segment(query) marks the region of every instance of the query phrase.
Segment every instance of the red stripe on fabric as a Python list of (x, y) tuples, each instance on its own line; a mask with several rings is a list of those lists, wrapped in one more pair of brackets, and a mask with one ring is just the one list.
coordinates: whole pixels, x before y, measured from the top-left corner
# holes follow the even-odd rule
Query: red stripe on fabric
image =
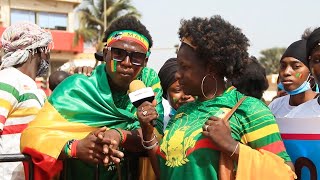
[(320, 134), (281, 134), (282, 139), (289, 140), (320, 140)]
[(29, 124), (17, 124), (19, 125), (14, 125), (4, 126), (4, 129), (2, 133), (1, 133), (2, 135), (13, 134), (21, 133), (27, 126)]
[(256, 149), (259, 149), (257, 150), (263, 149), (267, 151), (271, 152), (275, 154), (277, 154), (283, 151), (285, 151), (285, 147), (283, 143), (283, 141), (279, 141), (272, 143), (262, 147)]
[(194, 151), (201, 148), (207, 148), (215, 150), (220, 150), (219, 148), (215, 146), (209, 138), (206, 138), (202, 139), (196, 142), (195, 146), (193, 148), (189, 148), (186, 153), (186, 157), (187, 156), (193, 152)]
[[(45, 179), (51, 179), (61, 171), (63, 167), (63, 162), (45, 154), (43, 154), (34, 149), (27, 147), (25, 147), (22, 152), (31, 156), (32, 157), (32, 161), (34, 165), (34, 179), (44, 180)], [(27, 163), (24, 163), (25, 172), (26, 180), (28, 180), (28, 175), (29, 173), (28, 168), (29, 170)]]
[(6, 121), (7, 118), (4, 116), (0, 115), (0, 123), (2, 123), (4, 125)]
[(160, 146), (158, 146), (158, 148), (156, 152), (158, 155), (164, 159), (166, 159), (166, 155), (164, 153), (160, 151)]

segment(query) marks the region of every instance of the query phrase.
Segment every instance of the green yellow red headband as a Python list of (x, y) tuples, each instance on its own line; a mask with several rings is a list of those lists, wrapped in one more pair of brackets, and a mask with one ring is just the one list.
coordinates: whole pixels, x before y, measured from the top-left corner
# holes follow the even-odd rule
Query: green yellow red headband
[(149, 42), (147, 38), (141, 34), (138, 33), (134, 31), (128, 30), (119, 30), (121, 31), (116, 31), (110, 34), (108, 38), (107, 39), (107, 46), (108, 46), (115, 42), (119, 40), (130, 40), (136, 42), (145, 48), (148, 52), (147, 51), (147, 55), (148, 57), (150, 53), (149, 50)]

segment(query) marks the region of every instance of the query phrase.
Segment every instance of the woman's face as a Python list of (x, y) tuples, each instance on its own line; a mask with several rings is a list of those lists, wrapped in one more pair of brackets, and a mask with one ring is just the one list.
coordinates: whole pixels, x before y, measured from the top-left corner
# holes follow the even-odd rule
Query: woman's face
[(203, 78), (207, 73), (204, 64), (199, 59), (193, 49), (187, 45), (183, 44), (182, 45), (177, 54), (178, 70), (176, 74), (176, 78), (178, 81), (180, 86), (186, 95), (187, 94), (194, 96), (202, 96), (201, 89), (201, 82)]
[(310, 57), (309, 66), (311, 70), (311, 72), (317, 84), (320, 84), (320, 49), (319, 47), (315, 49), (312, 53)]
[(167, 93), (168, 101), (172, 108), (174, 108), (176, 110), (182, 105), (186, 103), (191, 102), (195, 100), (193, 96), (189, 95), (186, 95), (182, 89), (179, 84), (179, 81), (176, 81), (168, 88)]
[[(114, 85), (120, 90), (124, 91), (128, 90), (130, 84), (133, 80), (137, 78), (147, 61), (146, 55), (147, 51), (146, 49), (136, 42), (132, 41), (124, 40), (118, 40), (110, 45), (109, 47), (105, 47), (103, 51), (104, 57), (105, 62), (106, 60), (106, 70)], [(139, 64), (136, 62), (140, 62)]]
[(285, 90), (290, 91), (292, 91), (296, 89), (302, 85), (308, 78), (309, 74), (309, 69), (300, 61), (292, 57), (284, 57), (280, 62), (280, 69), (279, 73), (280, 83), (281, 81), (283, 85)]

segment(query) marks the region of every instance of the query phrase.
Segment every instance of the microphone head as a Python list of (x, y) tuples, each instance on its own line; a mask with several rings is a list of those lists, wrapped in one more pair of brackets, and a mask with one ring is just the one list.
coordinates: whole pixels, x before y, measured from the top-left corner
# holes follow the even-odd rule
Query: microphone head
[(129, 86), (129, 97), (134, 106), (136, 107), (140, 106), (143, 102), (147, 101), (152, 102), (154, 99), (154, 93), (151, 87), (146, 87), (144, 83), (142, 81), (138, 80), (135, 80), (131, 82)]
[(129, 85), (129, 92), (133, 92), (140, 89), (146, 88), (145, 84), (140, 80), (133, 80)]

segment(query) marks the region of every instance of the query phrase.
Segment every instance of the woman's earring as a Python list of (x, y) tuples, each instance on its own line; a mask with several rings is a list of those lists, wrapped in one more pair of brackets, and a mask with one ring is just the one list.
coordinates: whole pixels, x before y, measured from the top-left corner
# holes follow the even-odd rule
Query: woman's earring
[[(210, 99), (214, 97), (216, 95), (217, 91), (217, 81), (215, 77), (213, 75), (207, 74), (207, 75), (203, 77), (201, 84), (201, 88), (202, 94), (206, 99)], [(202, 86), (204, 86), (204, 82), (205, 80), (208, 76), (212, 76), (214, 78), (215, 82), (215, 91), (212, 97), (210, 97), (210, 98), (205, 95), (204, 91), (204, 87)]]

